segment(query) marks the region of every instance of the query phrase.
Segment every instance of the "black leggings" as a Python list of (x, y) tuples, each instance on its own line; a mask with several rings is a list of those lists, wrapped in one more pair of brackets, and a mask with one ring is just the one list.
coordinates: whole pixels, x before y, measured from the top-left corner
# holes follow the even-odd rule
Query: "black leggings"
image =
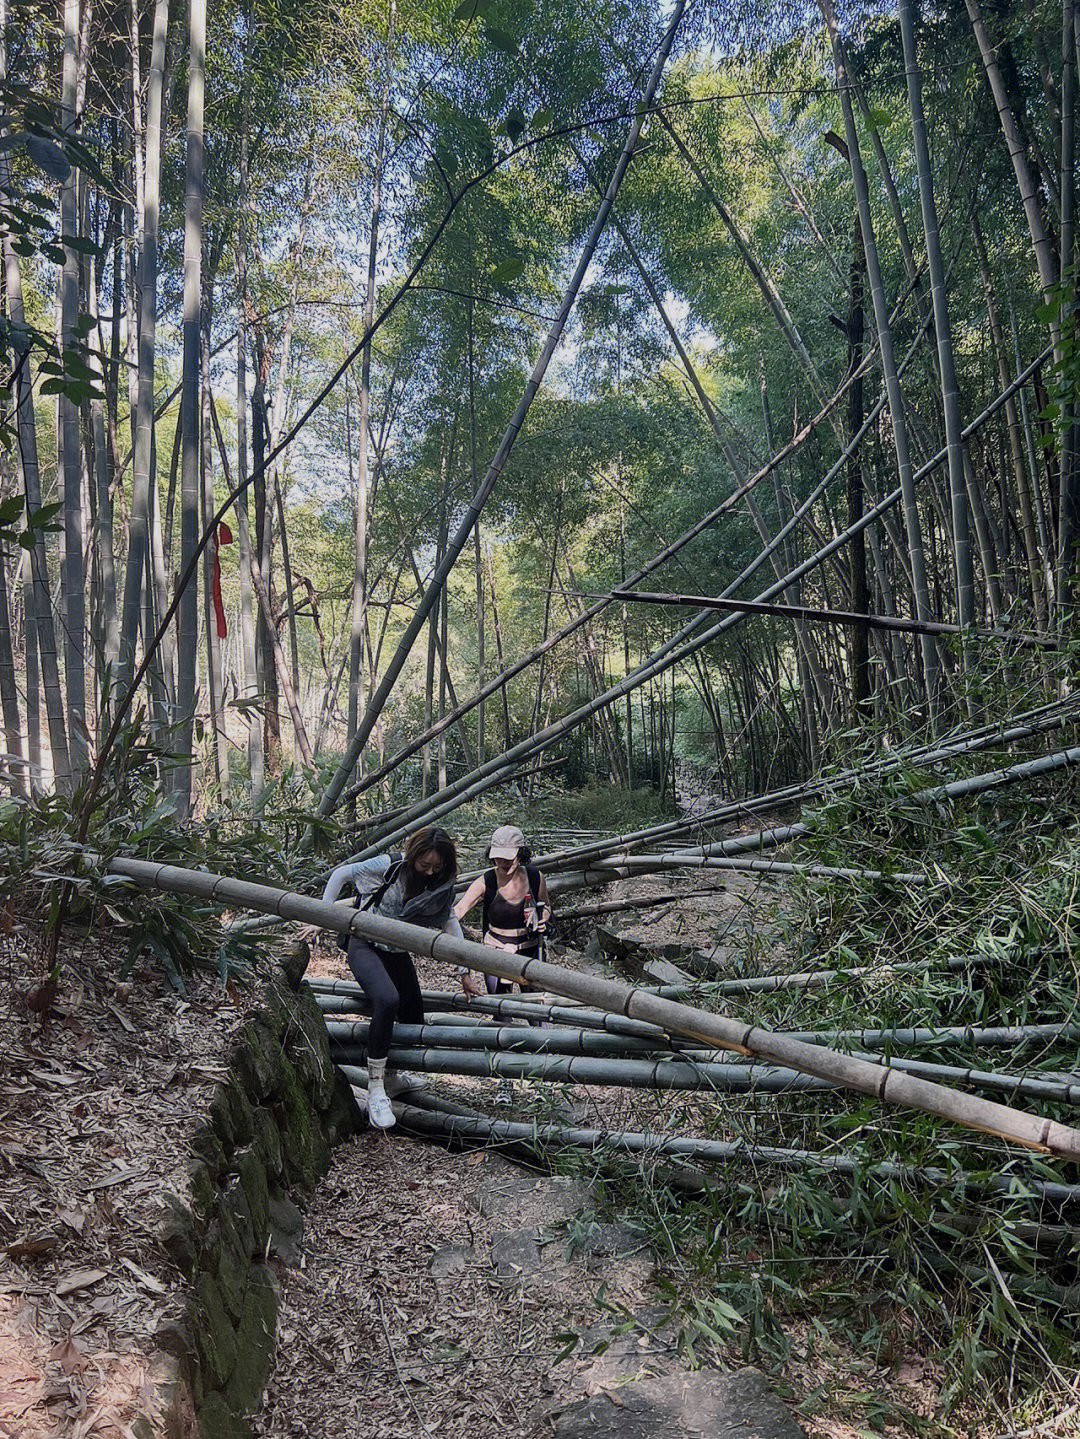
[(351, 938), (347, 952), (347, 961), (356, 980), (370, 1003), (372, 1011), (367, 1048), (368, 1059), (385, 1059), (390, 1048), (392, 1029), (396, 1019), (405, 1024), (424, 1024), (424, 1013), (419, 982), (411, 957), (405, 952), (377, 950), (361, 939)]

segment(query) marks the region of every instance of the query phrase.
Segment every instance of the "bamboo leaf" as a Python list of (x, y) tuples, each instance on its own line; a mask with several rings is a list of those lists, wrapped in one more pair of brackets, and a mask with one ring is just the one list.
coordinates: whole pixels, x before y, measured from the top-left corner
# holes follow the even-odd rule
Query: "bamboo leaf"
[(485, 25), (485, 32), (488, 42), (495, 48), (514, 58), (520, 53), (517, 41), (507, 32), (497, 27)]
[(492, 281), (497, 284), (502, 284), (511, 282), (523, 272), (524, 262), (518, 258), (511, 257), (500, 262), (493, 270), (491, 276)]

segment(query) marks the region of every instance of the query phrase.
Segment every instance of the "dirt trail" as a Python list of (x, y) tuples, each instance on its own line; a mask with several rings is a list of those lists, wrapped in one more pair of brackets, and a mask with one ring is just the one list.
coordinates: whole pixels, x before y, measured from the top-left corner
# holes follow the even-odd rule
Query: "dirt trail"
[[(316, 1436), (394, 1439), (414, 1433), (474, 1439), (521, 1439), (537, 1435), (728, 1433), (723, 1427), (696, 1428), (704, 1413), (739, 1426), (730, 1433), (795, 1437), (800, 1432), (754, 1370), (730, 1391), (713, 1371), (692, 1380), (679, 1356), (679, 1325), (668, 1322), (656, 1276), (664, 1267), (642, 1229), (599, 1210), (599, 1195), (587, 1182), (530, 1172), (493, 1149), (455, 1153), (396, 1132), (367, 1132), (337, 1152), (330, 1173), (307, 1209), (301, 1259), (283, 1273), (277, 1357), (256, 1433), (276, 1439)], [(676, 913), (651, 912), (645, 921), (623, 926), (636, 937), (704, 944), (741, 919), (757, 888), (737, 882)], [(563, 1091), (551, 1086), (545, 1100), (567, 1118), (626, 1124), (634, 1111), (668, 1102), (692, 1123), (696, 1097), (648, 1096), (621, 1091)], [(481, 1108), (491, 1099), (483, 1081), (439, 1081), (442, 1091)], [(424, 987), (446, 987), (446, 968), (423, 960), (419, 966)], [(322, 953), (311, 972), (345, 977), (338, 955)], [(515, 1109), (527, 1111), (539, 1101), (535, 1086), (518, 1085)]]

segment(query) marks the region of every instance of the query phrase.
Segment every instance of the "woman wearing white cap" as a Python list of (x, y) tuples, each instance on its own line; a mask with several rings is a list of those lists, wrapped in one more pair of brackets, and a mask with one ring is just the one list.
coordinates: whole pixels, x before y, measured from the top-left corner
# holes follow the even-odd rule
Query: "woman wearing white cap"
[[(540, 953), (550, 910), (546, 882), (541, 872), (529, 863), (530, 853), (521, 830), (512, 824), (495, 829), (487, 853), (493, 866), (472, 883), (455, 906), (454, 914), (461, 921), (479, 902), (483, 902), (482, 937), (484, 944), (526, 957), (534, 957)], [(488, 993), (507, 993), (512, 991), (512, 982), (485, 975)], [(467, 971), (462, 974), (463, 987), (468, 994), (480, 994), (479, 982)]]

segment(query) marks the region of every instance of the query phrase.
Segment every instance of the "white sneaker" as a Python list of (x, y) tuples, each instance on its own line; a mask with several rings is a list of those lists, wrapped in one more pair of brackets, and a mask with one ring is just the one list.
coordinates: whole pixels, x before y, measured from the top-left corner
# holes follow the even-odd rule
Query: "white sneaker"
[(373, 1081), (369, 1079), (367, 1107), (369, 1122), (373, 1127), (383, 1130), (389, 1129), (395, 1125), (396, 1121), (393, 1111), (382, 1082), (377, 1080)]
[(387, 1095), (393, 1097), (408, 1091), (420, 1090), (426, 1087), (428, 1082), (425, 1075), (419, 1075), (403, 1069), (386, 1072), (384, 1083), (384, 1088)]

